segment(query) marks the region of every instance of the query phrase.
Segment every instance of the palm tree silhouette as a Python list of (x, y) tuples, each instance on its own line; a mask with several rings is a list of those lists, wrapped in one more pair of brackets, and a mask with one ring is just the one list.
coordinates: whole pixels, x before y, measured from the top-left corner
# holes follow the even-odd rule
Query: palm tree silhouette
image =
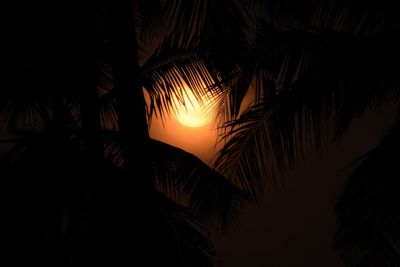
[[(9, 34), (8, 75), (6, 82), (10, 89), (2, 94), (0, 106), (1, 123), (11, 136), (10, 142), (15, 144), (1, 159), (2, 167), (9, 177), (11, 190), (21, 202), (17, 207), (20, 232), (16, 242), (24, 245), (19, 251), (32, 251), (23, 261), (51, 266), (125, 266), (138, 264), (177, 266), (210, 266), (213, 250), (204, 232), (210, 218), (223, 218), (225, 223), (238, 212), (244, 199), (242, 192), (191, 154), (149, 139), (147, 117), (155, 113), (171, 112), (172, 96), (181, 96), (183, 82), (189, 86), (198, 98), (207, 90), (221, 91), (225, 80), (235, 72), (232, 50), (241, 48), (223, 42), (238, 40), (234, 6), (228, 7), (224, 1), (210, 1), (206, 5), (200, 1), (103, 1), (83, 3), (73, 1), (66, 4), (26, 3), (13, 6), (8, 19)], [(151, 105), (147, 109), (143, 95), (143, 87), (150, 93)]]
[[(397, 11), (391, 2), (327, 1), (301, 1), (278, 0), (265, 3), (258, 1), (243, 1), (243, 8), (248, 10), (248, 20), (254, 22), (246, 60), (240, 64), (242, 72), (234, 83), (235, 102), (231, 104), (237, 115), (244, 97), (250, 89), (255, 91), (255, 102), (240, 116), (226, 124), (226, 144), (215, 161), (216, 168), (257, 199), (266, 187), (283, 181), (279, 177), (293, 167), (294, 160), (302, 156), (304, 143), (319, 147), (327, 140), (332, 118), (335, 122), (334, 142), (338, 141), (354, 119), (364, 113), (367, 109), (380, 107), (389, 101), (398, 101), (399, 78), (399, 28), (400, 24)], [(397, 124), (379, 146), (364, 157), (363, 161), (349, 179), (337, 205), (339, 229), (335, 246), (347, 266), (399, 266), (400, 260), (398, 230), (400, 226), (398, 203), (399, 199), (395, 191), (398, 187), (396, 166), (398, 159), (394, 152), (397, 146), (398, 133)]]
[[(66, 266), (111, 265), (124, 266), (146, 261), (151, 264), (182, 266), (206, 266), (211, 264), (208, 258), (212, 253), (209, 242), (199, 229), (205, 216), (222, 216), (227, 221), (238, 212), (243, 200), (241, 191), (186, 152), (149, 139), (147, 117), (153, 114), (164, 115), (173, 111), (172, 96), (180, 97), (183, 83), (187, 84), (198, 98), (207, 90), (218, 93), (222, 111), (238, 116), (246, 91), (254, 87), (256, 101), (247, 111), (226, 125), (227, 143), (216, 160), (216, 168), (255, 199), (270, 182), (279, 182), (279, 175), (287, 171), (302, 154), (305, 139), (320, 147), (326, 135), (329, 118), (334, 116), (337, 127), (334, 139), (338, 140), (354, 118), (362, 114), (367, 108), (379, 106), (390, 99), (397, 99), (399, 66), (398, 37), (399, 22), (395, 7), (389, 2), (369, 3), (330, 1), (292, 1), (286, 0), (264, 1), (233, 1), (238, 5), (226, 6), (229, 1), (108, 1), (104, 0), (83, 4), (76, 0), (67, 4), (19, 3), (9, 17), (9, 72), (4, 83), (13, 89), (0, 93), (0, 120), (13, 134), (23, 138), (12, 139), (19, 144), (2, 157), (2, 168), (14, 174), (12, 185), (20, 199), (32, 199), (18, 206), (26, 212), (20, 220), (25, 233), (45, 233), (34, 236), (31, 240), (45, 239), (46, 255), (44, 262), (51, 267), (56, 262)], [(395, 170), (397, 129), (396, 125), (381, 145), (365, 157), (365, 161), (351, 177), (338, 205), (340, 228), (337, 247), (348, 266), (398, 266), (399, 259), (397, 231), (399, 224), (395, 177), (386, 170)], [(145, 104), (142, 87), (149, 92), (151, 103), (147, 108)], [(25, 223), (36, 216), (42, 217), (27, 228)], [(43, 262), (39, 254), (32, 253), (32, 258)], [(41, 174), (41, 181), (31, 179), (33, 175)], [(49, 28), (49, 21), (58, 29), (54, 31)], [(376, 164), (375, 171), (367, 171)], [(68, 227), (68, 236), (62, 236)], [(60, 191), (46, 190), (55, 187)], [(35, 247), (33, 242), (25, 245)]]

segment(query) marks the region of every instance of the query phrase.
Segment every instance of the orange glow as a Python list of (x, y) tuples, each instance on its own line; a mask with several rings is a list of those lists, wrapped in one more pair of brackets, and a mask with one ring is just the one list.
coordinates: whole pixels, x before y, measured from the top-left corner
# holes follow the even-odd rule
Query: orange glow
[(182, 125), (194, 128), (202, 127), (211, 122), (211, 117), (208, 111), (212, 103), (211, 97), (203, 97), (200, 103), (189, 89), (186, 89), (184, 96), (184, 103), (180, 103), (176, 98), (175, 100), (177, 107), (177, 112), (176, 117), (179, 123), (183, 124)]
[[(209, 112), (213, 105), (214, 97), (210, 96), (201, 99), (200, 103), (196, 99), (189, 89), (185, 89), (188, 96), (180, 97), (186, 102), (184, 106), (175, 96), (174, 101), (177, 115), (165, 116), (163, 119), (159, 116), (153, 116), (150, 127), (150, 137), (182, 149), (195, 155), (207, 164), (211, 164), (216, 154), (223, 147), (223, 142), (217, 142), (218, 132), (215, 123), (212, 122), (212, 117)], [(251, 93), (245, 97), (243, 110), (249, 105), (253, 96)], [(148, 104), (150, 100), (148, 93), (145, 90), (145, 97)]]
[[(217, 143), (217, 132), (211, 118), (209, 110), (212, 106), (213, 97), (202, 98), (199, 102), (190, 90), (186, 89), (183, 96), (178, 101), (177, 97), (173, 97), (174, 101), (175, 114), (169, 114), (172, 116), (165, 116), (164, 118), (153, 116), (150, 127), (150, 134), (151, 138), (155, 139), (180, 148), (197, 156), (205, 163), (210, 164), (213, 158), (220, 147)], [(148, 93), (145, 91), (145, 97), (148, 105), (150, 100)]]
[(166, 119), (163, 123), (160, 118), (153, 118), (150, 130), (151, 138), (161, 141), (180, 148), (197, 156), (205, 163), (210, 164), (216, 153), (220, 148), (220, 144), (216, 145), (217, 137), (217, 132), (213, 128), (211, 123), (204, 126), (195, 128), (182, 125), (176, 118)]

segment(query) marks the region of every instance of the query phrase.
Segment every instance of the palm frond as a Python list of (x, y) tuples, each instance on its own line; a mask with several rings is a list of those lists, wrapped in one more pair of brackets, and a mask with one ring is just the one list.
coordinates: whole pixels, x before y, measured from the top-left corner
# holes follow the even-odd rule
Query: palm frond
[[(102, 246), (96, 235), (101, 234), (101, 240), (114, 240), (109, 235), (115, 235), (114, 224), (110, 223), (120, 216), (120, 203), (119, 192), (120, 188), (125, 186), (123, 182), (124, 171), (107, 161), (103, 162), (101, 175), (96, 180), (97, 195), (90, 194), (83, 176), (85, 167), (78, 155), (82, 153), (81, 147), (73, 142), (62, 143), (52, 132), (33, 133), (20, 131), (20, 137), (9, 139), (4, 142), (17, 143), (4, 155), (0, 155), (0, 165), (8, 180), (7, 185), (13, 185), (7, 188), (12, 191), (15, 197), (28, 201), (24, 205), (18, 206), (19, 219), (23, 219), (22, 224), (29, 224), (24, 228), (37, 234), (35, 241), (41, 253), (58, 253), (60, 248), (56, 246), (50, 249), (42, 246), (42, 242), (52, 244), (60, 235), (65, 257), (77, 260), (83, 260), (76, 255), (89, 252), (91, 248), (85, 247), (87, 241)], [(153, 231), (158, 233), (156, 240), (161, 241), (154, 245), (153, 249), (160, 248), (163, 252), (169, 251), (168, 258), (175, 257), (171, 254), (180, 254), (184, 266), (213, 267), (213, 258), (215, 254), (215, 250), (208, 236), (209, 225), (203, 216), (198, 215), (191, 209), (178, 204), (159, 192), (157, 202), (158, 217), (153, 226)], [(98, 199), (94, 202), (97, 207), (87, 206), (87, 196)], [(109, 228), (102, 228), (101, 233), (95, 232), (96, 225), (109, 226)], [(54, 260), (62, 263), (66, 258), (62, 257)], [(68, 209), (69, 213), (65, 215), (64, 209)], [(54, 255), (44, 255), (49, 259)], [(110, 242), (106, 247), (113, 246)], [(34, 215), (35, 220), (29, 220)], [(178, 243), (177, 249), (173, 246)]]
[[(151, 152), (155, 175), (155, 181), (157, 190), (176, 202), (188, 207), (196, 213), (204, 217), (210, 218), (219, 224), (220, 223), (224, 226), (230, 223), (233, 223), (235, 218), (239, 215), (247, 200), (247, 196), (243, 192), (224, 177), (209, 167), (199, 159), (193, 155), (180, 149), (155, 140), (151, 140), (149, 148)], [(117, 140), (113, 137), (116, 133), (107, 131), (105, 134), (105, 156), (121, 167), (123, 159), (121, 153)]]
[(236, 2), (220, 0), (214, 1), (199, 1), (162, 1), (161, 9), (165, 11), (164, 18), (166, 24), (167, 32), (159, 43), (154, 52), (142, 65), (141, 70), (142, 76), (139, 82), (149, 93), (150, 99), (149, 114), (162, 117), (175, 112), (174, 99), (183, 102), (184, 87), (188, 87), (199, 100), (208, 92), (216, 92), (220, 93), (225, 90), (224, 86), (238, 73), (238, 57), (244, 58), (247, 45), (245, 36), (247, 31), (244, 30), (247, 25)]
[[(341, 136), (351, 123), (354, 118), (364, 113), (367, 108), (377, 107), (392, 99), (397, 99), (399, 84), (398, 74), (400, 71), (395, 63), (400, 59), (400, 55), (396, 47), (399, 45), (396, 32), (387, 35), (373, 31), (355, 34), (324, 32), (319, 32), (316, 27), (306, 30), (299, 28), (287, 28), (281, 29), (266, 22), (260, 22), (253, 50), (254, 61), (247, 62), (256, 65), (251, 73), (253, 81), (249, 83), (256, 91), (256, 101), (252, 108), (236, 120), (226, 124), (227, 133), (221, 138), (227, 142), (216, 160), (217, 169), (227, 176), (231, 177), (246, 190), (254, 195), (265, 187), (264, 179), (276, 180), (278, 170), (284, 174), (297, 156), (302, 154), (302, 143), (306, 140), (314, 139), (313, 143), (319, 147), (322, 140), (327, 137), (328, 121), (333, 117), (336, 121), (337, 129), (334, 141)], [(241, 90), (248, 90), (245, 85)], [(260, 159), (255, 162), (254, 157)]]
[(336, 209), (338, 215), (339, 229), (336, 237), (335, 248), (347, 266), (372, 266), (376, 267), (385, 266), (400, 266), (400, 235), (398, 230), (400, 226), (400, 199), (397, 191), (400, 186), (398, 165), (400, 161), (398, 151), (400, 147), (400, 125), (398, 121), (390, 132), (380, 144), (366, 155), (363, 161), (350, 176), (339, 199)]
[(116, 102), (114, 98), (113, 99), (112, 94), (110, 91), (110, 93), (100, 99), (101, 102), (99, 108), (99, 113), (101, 125), (102, 129), (113, 130), (118, 130), (118, 118), (116, 114)]
[(164, 195), (160, 193), (159, 196), (160, 210), (165, 217), (169, 227), (174, 233), (181, 252), (182, 259), (184, 266), (213, 267), (215, 253), (215, 249), (208, 236), (208, 226), (204, 225), (204, 219), (186, 207), (182, 206), (168, 198)]
[(202, 1), (198, 0), (190, 1), (184, 1), (181, 0), (177, 1), (163, 1), (167, 26), (169, 31), (168, 34), (179, 34), (181, 40), (189, 41), (197, 38), (198, 34), (204, 29), (205, 23), (207, 16), (207, 9), (209, 8), (211, 1)]
[(284, 105), (284, 103), (278, 103), (271, 105), (262, 102), (253, 105), (236, 120), (230, 122), (225, 125), (229, 129), (220, 139), (225, 140), (226, 144), (220, 151), (214, 162), (215, 168), (225, 176), (230, 178), (235, 184), (251, 195), (254, 200), (258, 199), (259, 194), (263, 192), (267, 186), (274, 184), (279, 184), (282, 182), (279, 178), (289, 170), (293, 165), (295, 159), (301, 155), (302, 150), (295, 145), (302, 137), (298, 113), (293, 109), (284, 111), (280, 111), (280, 109), (290, 108), (290, 105)]
[[(400, 21), (390, 16), (390, 5), (382, 6), (372, 12), (372, 8), (367, 6), (357, 10), (352, 5), (348, 6), (336, 1), (311, 1), (297, 6), (293, 1), (276, 1), (276, 15), (260, 16), (255, 31), (255, 37), (250, 46), (249, 57), (254, 60), (247, 60), (241, 68), (241, 72), (247, 81), (256, 80), (269, 80), (275, 88), (274, 90), (290, 90), (295, 82), (302, 79), (304, 73), (309, 81), (311, 75), (332, 79), (336, 82), (336, 89), (343, 85), (350, 87), (360, 87), (367, 86), (381, 88), (383, 84), (362, 84), (362, 80), (369, 76), (381, 81), (386, 80), (385, 88), (396, 87), (397, 83), (394, 79), (394, 73), (398, 73), (397, 67), (390, 69), (398, 59), (397, 42), (397, 37)], [(255, 85), (256, 95), (265, 97), (271, 95), (263, 89), (268, 87)], [(367, 106), (377, 99), (382, 99), (381, 91), (376, 90), (376, 95), (364, 97), (372, 102), (361, 104)], [(239, 102), (249, 87), (243, 86), (238, 88), (237, 93)], [(353, 78), (361, 80), (356, 83), (349, 84), (349, 80)], [(394, 24), (389, 25), (383, 14), (388, 14), (388, 19)], [(375, 28), (376, 24), (385, 25), (378, 29)], [(345, 90), (350, 93), (356, 90)], [(237, 102), (232, 104), (238, 106)], [(364, 110), (365, 106), (359, 109)], [(384, 66), (384, 71), (380, 68)]]
[(45, 99), (38, 97), (20, 97), (7, 98), (3, 98), (0, 104), (0, 129), (13, 131), (14, 130), (22, 129), (34, 131), (38, 131), (44, 128), (49, 121), (50, 112), (49, 104)]
[(98, 73), (98, 86), (97, 84), (99, 99), (99, 113), (101, 124), (102, 129), (114, 130), (118, 130), (118, 121), (116, 109), (116, 104), (114, 88), (114, 84), (112, 72), (111, 67), (106, 64), (101, 64)]
[(224, 177), (210, 168), (195, 156), (182, 150), (158, 141), (153, 140), (151, 146), (155, 156), (153, 159), (156, 173), (156, 184), (159, 190), (172, 197), (172, 199), (183, 200), (191, 208), (196, 212), (204, 216), (213, 216), (218, 220), (222, 220), (222, 224), (225, 225), (232, 222), (240, 213), (246, 200), (244, 193), (232, 184)]
[(150, 54), (153, 52), (151, 50), (157, 47), (162, 39), (167, 33), (167, 27), (165, 11), (163, 7), (162, 1), (156, 0), (133, 1), (133, 6), (135, 13), (136, 22), (137, 30), (137, 37), (139, 48), (140, 46), (142, 50), (147, 52), (143, 54)]
[(103, 130), (104, 150), (104, 157), (115, 165), (121, 168), (123, 168), (124, 164), (122, 153), (118, 139), (118, 132), (114, 130)]
[(215, 70), (208, 67), (205, 58), (206, 52), (196, 44), (186, 44), (182, 47), (178, 40), (167, 38), (153, 56), (146, 62), (142, 68), (142, 84), (149, 94), (150, 98), (150, 104), (149, 111), (150, 115), (158, 115), (162, 117), (164, 113), (170, 114), (176, 112), (175, 99), (183, 103), (186, 87), (192, 91), (194, 96), (201, 101), (201, 98), (216, 86), (221, 83)]

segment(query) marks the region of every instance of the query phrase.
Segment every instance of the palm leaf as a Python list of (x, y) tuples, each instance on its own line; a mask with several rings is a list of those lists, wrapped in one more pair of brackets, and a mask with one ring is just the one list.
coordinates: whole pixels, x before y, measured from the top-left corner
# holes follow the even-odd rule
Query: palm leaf
[(169, 228), (175, 233), (175, 237), (179, 245), (182, 257), (183, 266), (196, 266), (200, 267), (213, 266), (215, 253), (215, 249), (209, 239), (208, 235), (207, 226), (205, 226), (202, 217), (198, 215), (191, 210), (173, 201), (162, 194), (159, 194), (159, 198), (160, 208), (166, 219)]
[[(97, 248), (103, 246), (100, 240), (114, 240), (109, 235), (115, 235), (115, 231), (111, 222), (120, 217), (120, 188), (125, 186), (124, 171), (106, 161), (101, 167), (101, 174), (96, 180), (96, 194), (90, 193), (85, 180), (84, 163), (78, 155), (84, 155), (83, 148), (76, 144), (77, 140), (64, 144), (52, 133), (47, 131), (41, 133), (21, 132), (19, 137), (3, 141), (15, 144), (6, 154), (0, 156), (0, 166), (6, 175), (8, 188), (22, 203), (18, 203), (18, 215), (21, 225), (28, 224), (24, 230), (34, 233), (37, 251), (40, 255), (46, 257), (46, 261), (51, 261), (53, 256), (58, 257), (61, 250), (64, 256), (53, 260), (59, 264), (64, 264), (63, 260), (82, 261), (81, 254), (87, 254), (91, 249), (87, 244), (95, 244)], [(153, 244), (154, 249), (159, 248), (164, 251), (169, 251), (168, 259), (177, 252), (184, 266), (213, 266), (213, 258), (216, 252), (208, 236), (208, 230), (209, 226), (203, 216), (196, 214), (192, 209), (182, 206), (159, 193), (157, 201), (157, 218), (154, 231), (157, 235), (158, 244)], [(103, 227), (99, 233), (95, 230), (99, 225)], [(93, 206), (87, 206), (89, 197)], [(97, 234), (101, 234), (101, 238), (97, 240)], [(33, 216), (35, 220), (27, 220)], [(113, 246), (110, 242), (106, 247)], [(45, 244), (52, 244), (51, 248)], [(172, 247), (178, 243), (178, 247)], [(62, 246), (58, 245), (60, 241)]]
[(216, 169), (229, 178), (237, 185), (251, 195), (253, 199), (257, 199), (257, 196), (264, 191), (267, 186), (281, 183), (280, 178), (294, 163), (294, 159), (298, 156), (301, 151), (294, 143), (301, 137), (300, 130), (295, 130), (291, 128), (296, 126), (292, 123), (298, 118), (295, 113), (290, 117), (280, 116), (280, 109), (285, 110), (285, 114), (290, 113), (284, 109), (291, 106), (280, 103), (269, 106), (262, 102), (253, 105), (237, 119), (225, 125), (229, 130), (222, 137), (226, 142), (214, 162)]
[(132, 1), (134, 12), (135, 20), (136, 18), (135, 24), (137, 28), (136, 34), (139, 48), (141, 52), (140, 61), (144, 62), (148, 56), (152, 54), (154, 48), (158, 46), (160, 42), (167, 33), (167, 27), (165, 11), (162, 1), (156, 0), (152, 0), (148, 1)]
[(161, 116), (163, 111), (168, 113), (174, 110), (173, 98), (175, 97), (182, 102), (182, 87), (187, 86), (199, 100), (207, 92), (218, 92), (218, 94), (227, 89), (222, 85), (227, 85), (238, 72), (238, 62), (243, 61), (246, 56), (247, 42), (245, 29), (247, 25), (235, 1), (177, 1), (166, 4), (167, 14), (167, 21), (170, 21), (172, 31), (167, 34), (153, 55), (142, 67), (144, 86), (150, 95), (152, 105), (148, 110)]
[[(151, 152), (155, 175), (155, 181), (157, 190), (177, 202), (189, 208), (200, 215), (205, 217), (212, 218), (215, 222), (220, 223), (224, 226), (234, 221), (240, 213), (246, 201), (246, 197), (244, 193), (221, 175), (214, 171), (199, 159), (193, 155), (180, 149), (155, 140), (151, 140), (149, 148)], [(118, 143), (115, 138), (111, 137), (116, 133), (109, 132), (105, 137), (105, 155), (122, 167), (122, 158)]]
[[(275, 182), (280, 171), (284, 175), (298, 155), (302, 155), (302, 143), (306, 141), (319, 145), (323, 139), (327, 137), (328, 122), (333, 116), (336, 121), (337, 127), (335, 138), (339, 137), (348, 127), (354, 118), (362, 114), (368, 108), (380, 106), (393, 98), (397, 99), (399, 83), (398, 75), (400, 71), (396, 63), (399, 59), (397, 31), (387, 33), (385, 28), (377, 32), (363, 16), (359, 16), (360, 22), (347, 27), (347, 32), (357, 26), (360, 30), (355, 33), (338, 32), (349, 22), (341, 17), (345, 16), (353, 24), (355, 20), (348, 15), (335, 16), (338, 21), (328, 23), (337, 33), (328, 32), (320, 25), (314, 25), (305, 17), (290, 25), (285, 22), (272, 24), (266, 20), (259, 23), (251, 54), (254, 60), (250, 60), (245, 64), (254, 64), (252, 71), (248, 72), (253, 82), (247, 82), (256, 93), (255, 104), (238, 119), (226, 124), (227, 133), (221, 137), (227, 142), (216, 160), (217, 169), (254, 195), (265, 187), (265, 178)], [(326, 12), (335, 12), (325, 7), (319, 11), (321, 16)], [(244, 91), (249, 90), (246, 85), (236, 92), (242, 96)], [(252, 160), (256, 156), (259, 160)], [(283, 15), (282, 20), (287, 21)]]
[(180, 199), (179, 194), (184, 194), (184, 200), (190, 208), (204, 216), (213, 216), (217, 220), (222, 219), (222, 224), (225, 225), (232, 222), (238, 215), (243, 207), (246, 198), (242, 192), (232, 184), (224, 177), (211, 169), (195, 156), (182, 150), (157, 141), (152, 141), (152, 150), (159, 153), (155, 153), (154, 161), (156, 173), (156, 183), (159, 190), (165, 193), (175, 199)]
[(201, 102), (202, 97), (209, 92), (213, 93), (220, 83), (217, 72), (208, 66), (205, 57), (207, 52), (195, 43), (191, 44), (186, 44), (182, 47), (178, 40), (167, 38), (162, 45), (144, 65), (142, 68), (142, 84), (149, 94), (150, 98), (150, 104), (149, 111), (150, 115), (158, 115), (162, 117), (164, 113), (170, 114), (176, 112), (176, 101), (184, 103), (185, 87), (191, 90), (196, 98)]
[(2, 100), (6, 100), (0, 103), (0, 124), (2, 130), (8, 130), (12, 131), (20, 129), (20, 130), (24, 129), (26, 130), (37, 131), (43, 129), (46, 123), (49, 119), (49, 111), (48, 104), (42, 99), (35, 97), (27, 97), (25, 98), (19, 97), (17, 98), (9, 98), (8, 100), (3, 98)]
[(390, 132), (378, 146), (366, 155), (365, 158), (349, 177), (337, 204), (336, 210), (338, 215), (339, 229), (336, 237), (335, 248), (347, 266), (400, 266), (400, 235), (398, 230), (400, 226), (400, 200), (397, 190), (400, 184), (398, 178), (400, 174), (397, 167), (400, 161), (398, 154), (400, 147), (399, 137), (400, 131), (400, 124), (398, 121)]

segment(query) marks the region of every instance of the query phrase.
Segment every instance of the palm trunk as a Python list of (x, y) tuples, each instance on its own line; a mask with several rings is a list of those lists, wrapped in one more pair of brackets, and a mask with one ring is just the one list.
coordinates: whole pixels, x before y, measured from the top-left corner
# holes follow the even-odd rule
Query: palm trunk
[(154, 218), (153, 213), (155, 206), (155, 191), (153, 177), (148, 148), (149, 136), (146, 116), (144, 95), (141, 87), (138, 82), (139, 78), (139, 71), (138, 48), (135, 33), (135, 24), (130, 0), (110, 0), (107, 7), (110, 13), (110, 19), (112, 38), (112, 64), (120, 133), (120, 140), (124, 161), (124, 165), (127, 175), (123, 192), (121, 192), (119, 231), (116, 238), (119, 243), (121, 266), (140, 266), (141, 262), (146, 262), (148, 266), (153, 266), (151, 260), (157, 258), (153, 251), (154, 239), (153, 234)]
[(83, 258), (79, 259), (79, 263), (83, 266), (102, 266), (101, 262), (105, 259), (99, 255), (104, 255), (104, 252), (108, 246), (105, 241), (101, 241), (105, 235), (104, 230), (104, 218), (103, 214), (104, 206), (104, 188), (107, 182), (103, 174), (103, 168), (104, 158), (99, 109), (98, 97), (96, 83), (96, 65), (93, 57), (90, 52), (90, 45), (94, 45), (90, 37), (87, 43), (89, 46), (85, 49), (88, 56), (82, 58), (87, 60), (83, 63), (85, 75), (82, 78), (82, 87), (80, 93), (80, 98), (82, 130), (84, 141), (86, 146), (84, 150), (85, 183), (87, 184), (86, 201), (82, 201), (80, 208), (84, 211), (92, 236), (88, 239)]
[(87, 73), (89, 77), (85, 81), (83, 89), (82, 87), (81, 96), (81, 102), (80, 100), (82, 119), (82, 127), (84, 138), (86, 143), (87, 149), (86, 148), (87, 159), (90, 163), (90, 166), (96, 169), (102, 166), (98, 165), (102, 162), (103, 156), (103, 145), (101, 131), (97, 90), (94, 80), (95, 78), (94, 68), (95, 68), (94, 64), (89, 63), (87, 66)]
[[(138, 48), (135, 36), (135, 24), (132, 12), (132, 7), (129, 0), (112, 1), (110, 5), (112, 37), (112, 64), (115, 88), (118, 110), (119, 125), (121, 136), (121, 142), (125, 163), (125, 167), (128, 171), (132, 171), (141, 177), (147, 176), (151, 176), (147, 150), (149, 139), (149, 134), (146, 116), (144, 95), (139, 80), (139, 69)], [(152, 181), (148, 179), (142, 179), (134, 182), (145, 187), (145, 190), (154, 190), (154, 186)]]
[(87, 235), (81, 239), (73, 240), (68, 240), (66, 245), (70, 259), (74, 259), (77, 266), (101, 266), (106, 260), (105, 252), (110, 245), (104, 239), (106, 232), (104, 225), (104, 218), (103, 214), (105, 205), (104, 190), (106, 183), (103, 168), (104, 158), (102, 134), (100, 119), (100, 113), (96, 78), (96, 69), (97, 65), (95, 52), (98, 45), (95, 38), (95, 32), (96, 18), (94, 17), (96, 8), (98, 7), (96, 1), (88, 1), (81, 5), (76, 12), (77, 16), (76, 20), (80, 19), (77, 27), (73, 30), (74, 44), (67, 48), (74, 47), (73, 53), (76, 65), (73, 72), (76, 76), (76, 83), (79, 89), (82, 137), (84, 142), (84, 148), (81, 152), (81, 156), (83, 160), (84, 181), (79, 181), (80, 188), (76, 191), (82, 190), (83, 194), (76, 196), (70, 196), (73, 203), (80, 203), (75, 206), (71, 206), (72, 214), (67, 215), (71, 218), (65, 218), (71, 222), (72, 235), (76, 235), (82, 230), (78, 229), (83, 225), (87, 225)]
[(154, 182), (154, 175), (149, 148), (150, 140), (148, 129), (145, 101), (140, 79), (138, 48), (132, 2), (131, 0), (108, 0), (108, 10), (110, 14), (112, 53), (112, 64), (116, 97), (118, 108), (118, 113), (121, 147), (124, 159), (124, 165), (127, 175), (126, 185), (121, 195), (120, 209), (121, 214), (117, 239), (119, 243), (121, 266), (143, 266), (143, 262), (147, 266), (183, 266), (179, 247), (172, 232), (166, 226), (165, 218), (160, 212), (157, 202), (157, 194)]

